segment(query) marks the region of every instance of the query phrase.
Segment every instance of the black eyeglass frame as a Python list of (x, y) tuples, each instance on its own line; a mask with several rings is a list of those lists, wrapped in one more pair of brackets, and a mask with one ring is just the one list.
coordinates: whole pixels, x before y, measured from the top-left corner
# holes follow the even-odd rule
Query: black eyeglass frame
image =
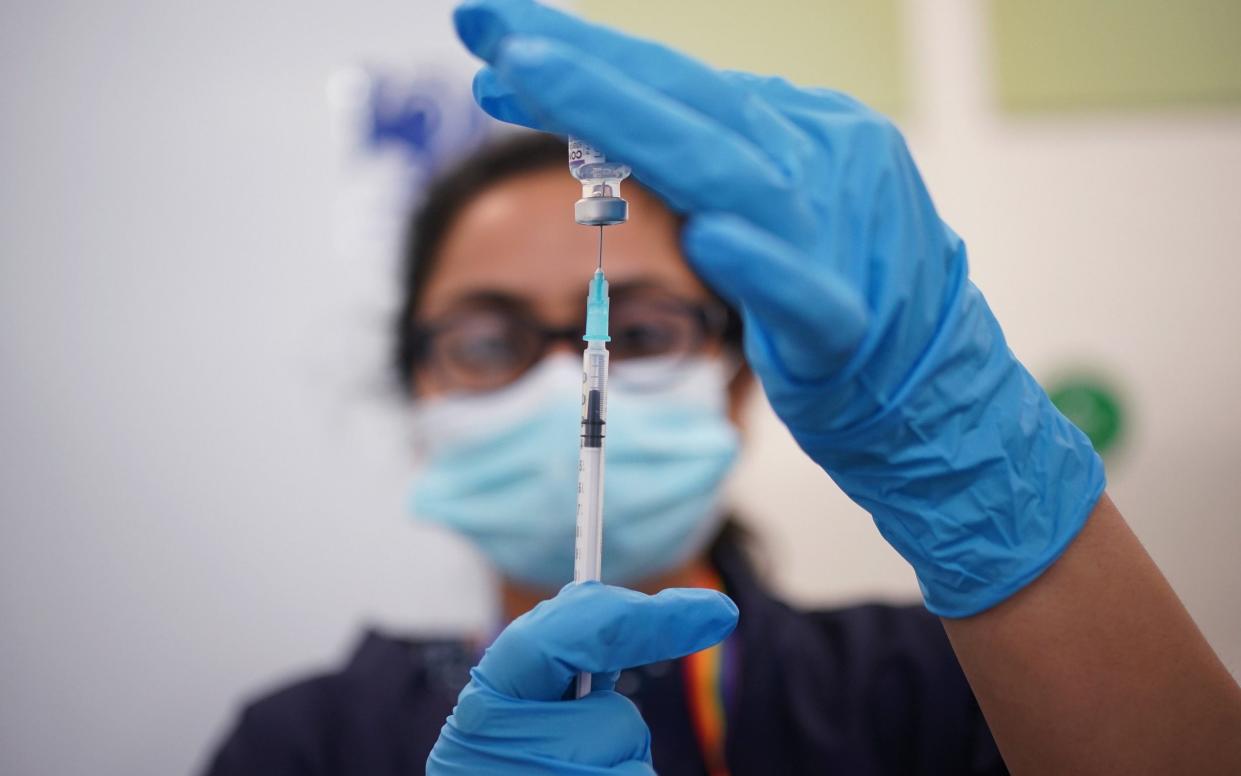
[[(450, 388), (463, 393), (484, 393), (502, 388), (513, 383), (543, 360), (554, 345), (560, 342), (581, 345), (585, 323), (563, 327), (548, 326), (522, 306), (506, 300), (488, 300), (474, 307), (450, 312), (438, 319), (426, 322), (411, 321), (409, 361), (412, 375), (429, 368), (444, 378), (443, 367), (436, 368), (431, 357), (436, 337), (449, 330), (457, 321), (485, 310), (508, 315), (537, 338), (537, 346), (531, 350), (532, 356), (504, 382), (493, 386), (477, 388)], [(715, 300), (700, 302), (686, 300), (671, 294), (661, 294), (659, 298), (649, 303), (657, 307), (673, 308), (692, 317), (696, 324), (696, 339), (681, 357), (687, 359), (698, 353), (714, 339), (726, 347), (740, 347), (740, 323), (733, 311), (725, 305)], [(663, 381), (644, 386), (654, 388), (667, 383)], [(443, 380), (447, 386), (454, 381), (450, 378)]]

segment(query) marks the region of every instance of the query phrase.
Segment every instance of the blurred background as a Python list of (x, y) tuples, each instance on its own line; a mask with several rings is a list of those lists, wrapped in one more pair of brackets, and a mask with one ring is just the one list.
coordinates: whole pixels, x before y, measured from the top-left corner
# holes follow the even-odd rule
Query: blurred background
[[(384, 369), (401, 218), (428, 175), (493, 129), (469, 106), (470, 61), (454, 42), (448, 2), (48, 2), (5, 4), (0, 14), (0, 724), (0, 774), (179, 774), (197, 770), (243, 700), (297, 674), (341, 661), (363, 624), (421, 632), (482, 627), (491, 609), (490, 580), (460, 542), (407, 520), (408, 428)], [(1107, 453), (1112, 494), (1234, 675), (1241, 673), (1241, 525), (1241, 408), (1241, 269), (1241, 4), (1227, 0), (833, 0), (825, 2), (586, 2), (581, 12), (686, 48), (713, 62), (850, 90), (897, 117), (945, 218), (970, 244), (974, 272), (1020, 357)], [(735, 500), (762, 538), (774, 585), (800, 604), (917, 597), (912, 573), (820, 471), (803, 459), (765, 405), (755, 402), (749, 450), (733, 485)]]

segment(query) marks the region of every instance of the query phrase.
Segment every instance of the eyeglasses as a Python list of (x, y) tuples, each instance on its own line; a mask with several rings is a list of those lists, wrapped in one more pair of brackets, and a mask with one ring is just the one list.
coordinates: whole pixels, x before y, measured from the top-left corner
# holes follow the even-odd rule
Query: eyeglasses
[[(413, 324), (413, 364), (415, 372), (424, 371), (437, 385), (450, 392), (484, 392), (510, 385), (538, 363), (557, 342), (566, 342), (581, 349), (584, 324), (561, 328), (547, 327), (522, 306), (509, 300), (485, 300), (433, 321)], [(716, 302), (695, 303), (656, 290), (642, 290), (613, 298), (609, 318), (611, 379), (635, 388), (657, 388), (674, 380), (684, 361), (720, 343), (730, 318), (725, 308)]]

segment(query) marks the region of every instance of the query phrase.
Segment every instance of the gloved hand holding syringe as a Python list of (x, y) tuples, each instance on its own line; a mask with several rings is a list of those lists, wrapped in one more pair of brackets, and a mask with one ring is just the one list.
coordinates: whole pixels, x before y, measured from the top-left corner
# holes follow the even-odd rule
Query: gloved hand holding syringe
[[(585, 333), (583, 337), (587, 344), (583, 357), (581, 418), (574, 568), (574, 582), (598, 581), (601, 577), (604, 475), (609, 354), (607, 350), (609, 305), (608, 284), (603, 271), (603, 226), (626, 222), (629, 207), (619, 192), (620, 183), (630, 172), (628, 166), (608, 162), (601, 153), (575, 138), (569, 138), (569, 170), (582, 184), (582, 197), (575, 205), (575, 219), (579, 224), (599, 227), (597, 266), (589, 287)], [(576, 695), (580, 699), (591, 692), (591, 673), (583, 672), (577, 676)]]

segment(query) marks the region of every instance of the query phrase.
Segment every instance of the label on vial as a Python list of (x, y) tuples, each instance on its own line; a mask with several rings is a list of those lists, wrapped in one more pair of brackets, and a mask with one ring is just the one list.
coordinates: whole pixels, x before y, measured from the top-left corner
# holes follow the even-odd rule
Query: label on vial
[(572, 171), (584, 164), (603, 163), (607, 160), (602, 153), (580, 140), (570, 137), (568, 143), (569, 166)]

